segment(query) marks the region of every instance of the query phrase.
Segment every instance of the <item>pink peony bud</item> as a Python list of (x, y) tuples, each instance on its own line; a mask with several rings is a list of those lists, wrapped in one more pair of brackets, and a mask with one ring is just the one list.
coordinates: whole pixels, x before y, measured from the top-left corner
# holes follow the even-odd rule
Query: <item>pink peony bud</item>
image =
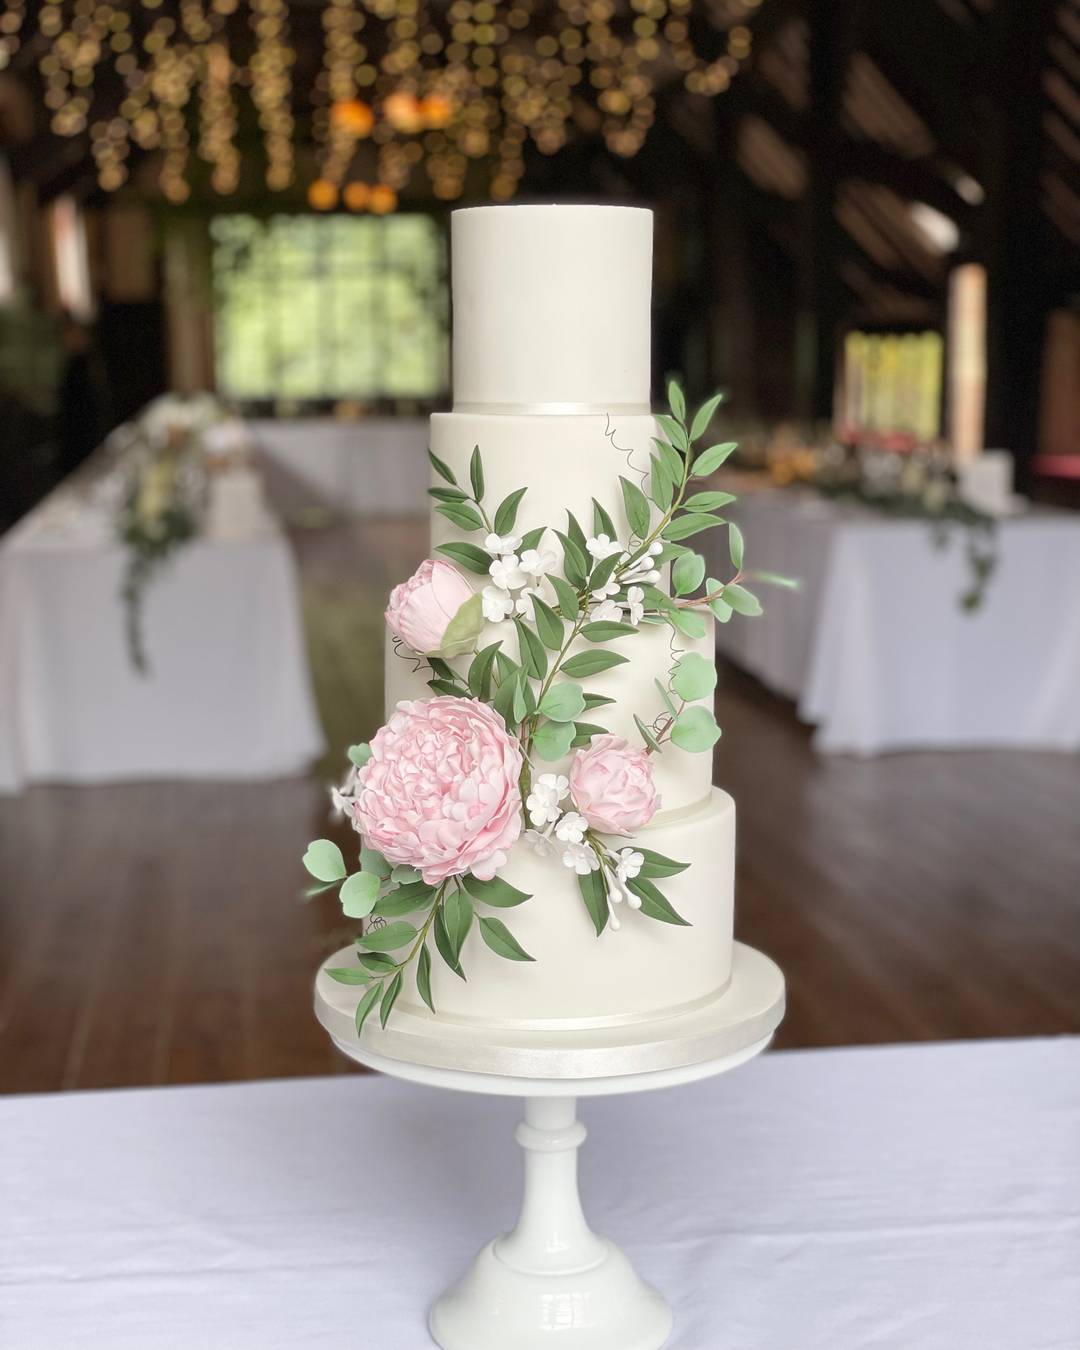
[[(418, 655), (456, 655), (472, 648), (482, 625), (481, 599), (462, 574), (448, 562), (429, 559), (424, 561), (412, 577), (392, 590), (385, 614), (386, 623), (390, 630)], [(458, 622), (448, 636), (448, 631), (456, 618)], [(462, 617), (461, 610), (467, 605), (471, 607)]]
[(392, 862), (418, 868), (427, 884), (436, 885), (449, 877), (471, 872), (480, 879), (489, 880), (507, 860), (507, 851), (523, 829), (519, 779), (524, 759), (518, 741), (508, 733), (503, 719), (492, 707), (475, 700), (443, 696), (411, 702), (403, 701), (370, 743), (371, 757), (357, 775), (353, 813), (366, 843)]
[(569, 771), (570, 792), (575, 806), (593, 828), (603, 833), (627, 835), (648, 823), (661, 803), (653, 783), (651, 762), (645, 752), (629, 745), (625, 740), (609, 734), (594, 736), (588, 746), (577, 751), (571, 760)]

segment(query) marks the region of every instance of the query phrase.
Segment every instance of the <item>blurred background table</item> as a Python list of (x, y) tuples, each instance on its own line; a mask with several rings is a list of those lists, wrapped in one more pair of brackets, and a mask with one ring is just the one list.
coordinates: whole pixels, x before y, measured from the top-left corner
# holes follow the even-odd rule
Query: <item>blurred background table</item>
[(144, 676), (133, 667), (127, 646), (120, 593), (127, 552), (117, 540), (108, 495), (95, 492), (94, 466), (89, 465), (53, 493), (0, 542), (0, 792), (38, 781), (85, 783), (170, 778), (264, 778), (306, 772), (324, 744), (311, 693), (293, 557), (285, 536), (272, 522), (249, 538), (224, 541), (201, 536), (180, 548), (152, 580), (143, 599), (149, 670)]
[[(717, 648), (773, 691), (796, 702), (800, 719), (817, 727), (814, 744), (819, 751), (867, 754), (910, 748), (1008, 746), (1071, 751), (1080, 745), (1080, 609), (1075, 602), (1080, 566), (1080, 519), (1073, 513), (1033, 510), (997, 523), (998, 562), (979, 609), (965, 612), (958, 599), (969, 584), (962, 527), (951, 526), (944, 544), (936, 544), (930, 521), (890, 519), (863, 506), (832, 501), (811, 490), (781, 489), (745, 493), (735, 513), (752, 545), (749, 563), (801, 579), (800, 592), (759, 587), (766, 614), (752, 622), (717, 625)], [(727, 559), (715, 558), (710, 566), (723, 569)]]
[[(670, 1350), (872, 1347), (890, 1350), (1046, 1350), (1080, 1343), (1080, 1040), (1057, 1039), (768, 1054), (736, 1075), (682, 1088), (584, 1103), (583, 1119), (596, 1133), (582, 1153), (582, 1190), (598, 1231), (619, 1242), (677, 1309)], [(0, 1320), (5, 1344), (85, 1350), (268, 1350), (344, 1343), (398, 1350), (425, 1346), (424, 1305), (461, 1270), (490, 1232), (513, 1224), (521, 1161), (509, 1132), (522, 1104), (433, 1090), (376, 1077), (351, 1076), (240, 1085), (18, 1097), (0, 1100), (5, 1156), (0, 1179)]]

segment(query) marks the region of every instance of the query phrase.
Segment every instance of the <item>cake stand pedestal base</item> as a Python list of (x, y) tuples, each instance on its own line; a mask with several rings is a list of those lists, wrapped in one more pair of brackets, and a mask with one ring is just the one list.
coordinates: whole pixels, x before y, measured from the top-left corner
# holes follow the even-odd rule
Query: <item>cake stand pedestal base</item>
[[(352, 1059), (388, 1075), (442, 1089), (525, 1098), (525, 1113), (515, 1133), (524, 1155), (524, 1190), (518, 1221), (513, 1231), (486, 1244), (463, 1277), (436, 1301), (428, 1317), (431, 1335), (442, 1350), (549, 1350), (553, 1342), (567, 1350), (659, 1350), (672, 1331), (672, 1313), (662, 1298), (638, 1277), (624, 1253), (591, 1230), (582, 1211), (577, 1184), (577, 1154), (587, 1132), (576, 1116), (577, 1098), (639, 1092), (686, 1084), (729, 1071), (766, 1048), (784, 1010), (784, 978), (771, 959), (736, 943), (730, 985), (712, 1004), (691, 1013), (627, 1027), (555, 1032), (500, 1031), (398, 1012), (384, 1030), (372, 1016), (358, 1038), (354, 1024), (356, 989), (336, 983), (321, 970), (316, 983), (315, 1011), (337, 1046)], [(352, 948), (329, 957), (326, 967), (343, 966), (352, 958)]]
[(429, 1327), (434, 1340), (444, 1350), (548, 1350), (554, 1334), (567, 1350), (659, 1350), (670, 1334), (673, 1315), (661, 1296), (641, 1281), (621, 1250), (589, 1229), (581, 1207), (577, 1183), (577, 1152), (587, 1133), (576, 1117), (575, 1098), (526, 1098), (525, 1117), (515, 1132), (525, 1156), (524, 1193), (519, 1221), (512, 1232), (487, 1244), (461, 1280), (442, 1295), (430, 1312)]

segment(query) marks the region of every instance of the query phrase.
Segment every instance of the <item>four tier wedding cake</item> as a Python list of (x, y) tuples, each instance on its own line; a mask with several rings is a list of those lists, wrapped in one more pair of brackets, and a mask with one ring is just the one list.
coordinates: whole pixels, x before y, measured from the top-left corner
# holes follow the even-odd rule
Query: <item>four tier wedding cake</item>
[[(304, 860), (321, 887), (339, 887), (344, 913), (362, 922), (354, 961), (327, 973), (357, 988), (357, 1027), (376, 1011), (385, 1025), (394, 1010), (441, 1021), (559, 1032), (643, 1023), (704, 1007), (723, 994), (732, 970), (735, 810), (731, 797), (711, 784), (714, 691), (713, 622), (760, 611), (743, 583), (743, 538), (719, 513), (733, 499), (706, 482), (734, 447), (708, 437), (719, 398), (690, 413), (675, 385), (664, 415), (650, 413), (651, 213), (642, 209), (583, 206), (513, 206), (461, 210), (453, 215), (454, 409), (431, 418), (432, 546), (430, 557), (388, 599), (387, 723), (368, 743), (351, 747), (349, 778), (334, 798), (361, 836), (360, 868), (351, 872), (335, 843), (316, 840)], [(727, 530), (731, 567), (714, 579), (693, 544), (712, 527)]]

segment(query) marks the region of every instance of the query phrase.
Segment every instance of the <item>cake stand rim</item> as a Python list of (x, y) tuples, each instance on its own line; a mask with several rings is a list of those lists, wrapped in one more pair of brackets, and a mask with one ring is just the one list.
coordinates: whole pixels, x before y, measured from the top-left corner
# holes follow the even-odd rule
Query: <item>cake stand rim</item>
[(714, 1002), (689, 1014), (610, 1028), (588, 1028), (560, 1040), (558, 1033), (455, 1024), (396, 1011), (385, 1030), (372, 1015), (358, 1040), (354, 1024), (356, 987), (339, 985), (325, 975), (325, 968), (355, 954), (355, 948), (345, 948), (324, 960), (315, 979), (314, 1001), (317, 1018), (342, 1053), (365, 1066), (396, 1077), (448, 1089), (492, 1095), (534, 1096), (539, 1095), (591, 1096), (656, 1089), (697, 1081), (741, 1065), (765, 1049), (785, 1013), (785, 980), (776, 962), (750, 946), (734, 943), (731, 981)]

